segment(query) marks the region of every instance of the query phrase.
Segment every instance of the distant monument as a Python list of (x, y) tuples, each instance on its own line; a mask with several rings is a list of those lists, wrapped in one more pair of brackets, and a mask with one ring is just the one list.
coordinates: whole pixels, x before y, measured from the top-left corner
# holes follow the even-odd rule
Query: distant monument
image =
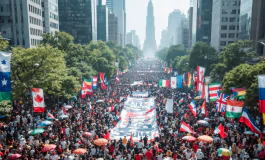
[(145, 56), (154, 56), (154, 55), (156, 51), (156, 47), (155, 30), (153, 9), (153, 5), (151, 0), (150, 0), (148, 4), (148, 9), (146, 21), (146, 36), (143, 49), (143, 52)]

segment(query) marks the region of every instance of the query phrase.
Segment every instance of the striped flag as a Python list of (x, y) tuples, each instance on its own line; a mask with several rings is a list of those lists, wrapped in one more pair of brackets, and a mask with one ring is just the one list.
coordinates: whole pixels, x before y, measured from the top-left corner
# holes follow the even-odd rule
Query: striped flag
[(221, 84), (219, 83), (210, 83), (209, 85), (209, 89), (208, 87), (209, 91), (210, 101), (212, 102), (216, 101), (218, 94), (217, 96), (217, 92), (221, 89)]
[(193, 133), (194, 133), (194, 132), (190, 126), (184, 122), (182, 122), (180, 127), (180, 131), (184, 132)]
[(242, 114), (242, 110), (244, 105), (244, 102), (243, 101), (227, 100), (226, 113), (226, 117), (231, 118), (240, 118), (241, 114)]

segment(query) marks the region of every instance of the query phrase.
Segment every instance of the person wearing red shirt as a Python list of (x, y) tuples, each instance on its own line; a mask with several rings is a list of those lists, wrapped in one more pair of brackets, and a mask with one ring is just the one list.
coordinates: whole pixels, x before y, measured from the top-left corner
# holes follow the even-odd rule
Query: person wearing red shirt
[(109, 150), (110, 154), (113, 154), (114, 153), (115, 147), (112, 145), (111, 144)]
[(194, 152), (196, 153), (198, 148), (200, 147), (195, 143), (194, 143), (192, 147)]
[(141, 160), (141, 155), (140, 154), (136, 154), (135, 156), (135, 160)]
[(258, 156), (260, 159), (264, 159), (265, 157), (265, 153), (263, 148), (259, 153)]
[(150, 150), (146, 152), (145, 156), (147, 160), (151, 160), (153, 156), (152, 150)]

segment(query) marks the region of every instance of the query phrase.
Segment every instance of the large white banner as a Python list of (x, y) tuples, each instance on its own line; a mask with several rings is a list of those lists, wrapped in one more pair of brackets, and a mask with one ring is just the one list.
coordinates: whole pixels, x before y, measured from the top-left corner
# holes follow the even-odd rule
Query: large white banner
[(158, 136), (158, 127), (156, 121), (156, 112), (154, 98), (136, 98), (128, 97), (124, 104), (124, 108), (121, 112), (120, 117), (121, 119), (111, 131), (111, 139), (114, 140), (119, 140), (121, 137), (123, 140), (124, 136), (125, 136), (129, 138), (131, 133), (133, 137), (133, 141), (136, 142), (140, 140), (140, 136), (141, 137), (143, 138), (146, 134), (148, 136), (148, 140), (152, 140), (156, 137)]
[(171, 87), (172, 89), (176, 89), (177, 85), (177, 77), (171, 77)]
[(148, 97), (148, 92), (145, 92), (133, 91), (132, 94), (133, 97)]
[(173, 113), (173, 99), (167, 99), (166, 105), (166, 109), (167, 113)]

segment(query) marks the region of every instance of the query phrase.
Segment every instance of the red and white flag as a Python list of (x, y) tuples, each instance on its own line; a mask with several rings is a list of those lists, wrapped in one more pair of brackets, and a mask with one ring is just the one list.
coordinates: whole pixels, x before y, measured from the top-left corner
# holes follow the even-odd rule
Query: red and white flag
[(86, 98), (87, 92), (87, 88), (86, 87), (82, 87), (81, 92), (81, 98)]
[(101, 88), (104, 90), (106, 90), (106, 86), (104, 82), (104, 73), (100, 72), (99, 75), (100, 73), (100, 78)]
[(219, 134), (221, 137), (222, 138), (224, 139), (227, 135), (224, 130), (224, 125), (223, 127), (222, 122), (214, 131), (215, 134)]
[(208, 117), (208, 111), (206, 105), (206, 100), (204, 100), (204, 101), (201, 107), (200, 106), (201, 112), (201, 113), (205, 115), (205, 117)]
[(63, 105), (62, 108), (62, 110), (65, 116), (66, 112), (66, 109)]
[(180, 131), (184, 132), (193, 133), (194, 133), (190, 126), (184, 122), (182, 122), (180, 127)]
[(114, 110), (114, 105), (112, 104), (109, 108), (108, 106), (109, 112), (115, 111)]
[(119, 82), (120, 80), (118, 76), (116, 76), (116, 82)]
[(44, 102), (43, 89), (39, 88), (32, 88), (32, 92), (33, 104), (33, 111), (36, 112), (43, 113), (44, 111), (45, 106)]
[(131, 132), (130, 136), (131, 145), (133, 148), (134, 144), (132, 133)]

